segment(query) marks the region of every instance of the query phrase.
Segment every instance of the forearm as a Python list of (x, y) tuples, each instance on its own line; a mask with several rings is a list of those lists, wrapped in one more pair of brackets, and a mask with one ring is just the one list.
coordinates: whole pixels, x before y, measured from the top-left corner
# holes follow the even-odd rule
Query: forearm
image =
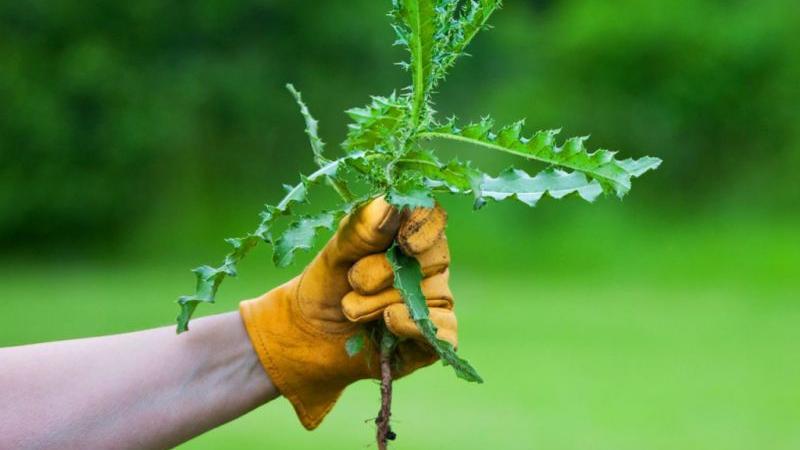
[(126, 334), (0, 349), (0, 448), (72, 448), (139, 449), (168, 448), (239, 416), (276, 397), (278, 393), (259, 363), (237, 312), (192, 321), (192, 331), (178, 336), (171, 327)]

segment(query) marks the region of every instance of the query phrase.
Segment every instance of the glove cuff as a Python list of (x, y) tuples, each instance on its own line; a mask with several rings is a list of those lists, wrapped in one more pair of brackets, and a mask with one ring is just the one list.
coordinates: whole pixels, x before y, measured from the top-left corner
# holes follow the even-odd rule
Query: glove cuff
[(337, 350), (346, 356), (344, 349), (344, 340), (337, 336), (319, 335), (310, 336), (306, 324), (297, 324), (288, 299), (279, 292), (270, 292), (259, 298), (240, 302), (240, 313), (253, 346), (262, 365), (273, 383), (280, 393), (289, 400), (303, 426), (309, 430), (315, 429), (330, 411), (349, 382), (336, 374), (328, 373), (339, 355), (329, 355)]

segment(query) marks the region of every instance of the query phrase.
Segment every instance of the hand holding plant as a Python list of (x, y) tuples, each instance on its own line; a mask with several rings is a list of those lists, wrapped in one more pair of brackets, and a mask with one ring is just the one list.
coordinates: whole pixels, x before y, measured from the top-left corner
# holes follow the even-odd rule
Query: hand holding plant
[[(281, 393), (291, 401), (304, 426), (314, 429), (330, 410), (346, 386), (360, 379), (381, 379), (381, 365), (376, 351), (354, 351), (352, 342), (357, 341), (373, 350), (370, 337), (383, 331), (384, 322), (391, 333), (399, 338), (393, 353), (394, 377), (403, 376), (436, 361), (436, 354), (425, 342), (411, 318), (399, 292), (384, 283), (391, 275), (384, 253), (394, 240), (401, 222), (401, 215), (398, 210), (379, 198), (363, 206), (343, 220), (336, 233), (300, 275), (256, 299), (242, 302), (240, 309), (246, 327), (260, 360)], [(447, 282), (447, 265), (434, 264), (434, 274), (422, 281), (432, 320), (442, 337), (455, 346), (456, 324), (452, 309), (453, 300)], [(420, 257), (440, 261), (447, 248), (441, 230), (424, 241), (411, 236), (422, 246)]]

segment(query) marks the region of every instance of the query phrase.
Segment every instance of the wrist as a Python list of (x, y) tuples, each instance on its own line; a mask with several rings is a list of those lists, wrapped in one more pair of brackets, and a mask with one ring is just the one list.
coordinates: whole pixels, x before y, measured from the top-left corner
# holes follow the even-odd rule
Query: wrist
[(248, 410), (258, 407), (279, 395), (272, 381), (261, 365), (251, 343), (239, 313), (232, 312), (208, 317), (197, 320), (191, 331), (180, 336), (186, 338), (185, 346), (189, 347), (187, 355), (202, 355), (197, 362), (188, 361), (185, 363), (203, 368), (197, 375), (204, 379), (203, 384), (222, 386), (231, 403)]

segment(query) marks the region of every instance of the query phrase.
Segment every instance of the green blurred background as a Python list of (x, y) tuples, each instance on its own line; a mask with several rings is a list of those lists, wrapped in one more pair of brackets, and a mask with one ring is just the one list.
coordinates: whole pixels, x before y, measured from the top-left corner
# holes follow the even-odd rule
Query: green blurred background
[[(447, 199), (453, 260), (452, 284), (459, 303), (462, 350), (488, 380), (482, 387), (457, 382), (448, 369), (437, 367), (396, 384), (396, 449), (800, 449), (800, 210), (800, 8), (795, 0), (719, 1), (510, 0), (492, 21), (496, 29), (481, 35), (441, 89), (437, 109), (470, 121), (490, 112), (502, 123), (526, 116), (531, 129), (562, 127), (566, 136), (592, 134), (591, 146), (617, 149), (630, 156), (655, 155), (666, 161), (659, 170), (640, 179), (624, 202), (609, 197), (593, 204), (545, 199), (533, 210), (518, 204), (494, 204), (472, 213), (468, 199)], [(262, 202), (278, 199), (281, 184), (295, 181), (312, 163), (301, 120), (283, 84), (293, 82), (304, 94), (331, 152), (345, 135), (344, 110), (408, 84), (408, 76), (392, 64), (404, 57), (387, 23), (388, 1), (356, 0), (347, 2), (240, 0), (91, 2), (26, 0), (0, 3), (0, 106), (0, 342), (2, 346), (119, 332), (169, 324), (177, 311), (173, 300), (193, 287), (189, 267), (218, 261), (227, 248), (222, 239), (251, 230)], [(365, 381), (350, 388), (328, 420), (314, 434), (303, 431), (284, 399), (185, 444), (184, 449), (260, 448), (347, 449), (370, 447), (379, 395), (376, 385)], [(300, 270), (302, 261), (286, 271), (271, 268), (269, 251), (261, 248), (221, 290), (218, 304), (201, 310), (205, 314), (232, 310), (239, 299), (261, 293)], [(475, 149), (450, 147), (443, 149), (496, 171), (513, 162)]]

